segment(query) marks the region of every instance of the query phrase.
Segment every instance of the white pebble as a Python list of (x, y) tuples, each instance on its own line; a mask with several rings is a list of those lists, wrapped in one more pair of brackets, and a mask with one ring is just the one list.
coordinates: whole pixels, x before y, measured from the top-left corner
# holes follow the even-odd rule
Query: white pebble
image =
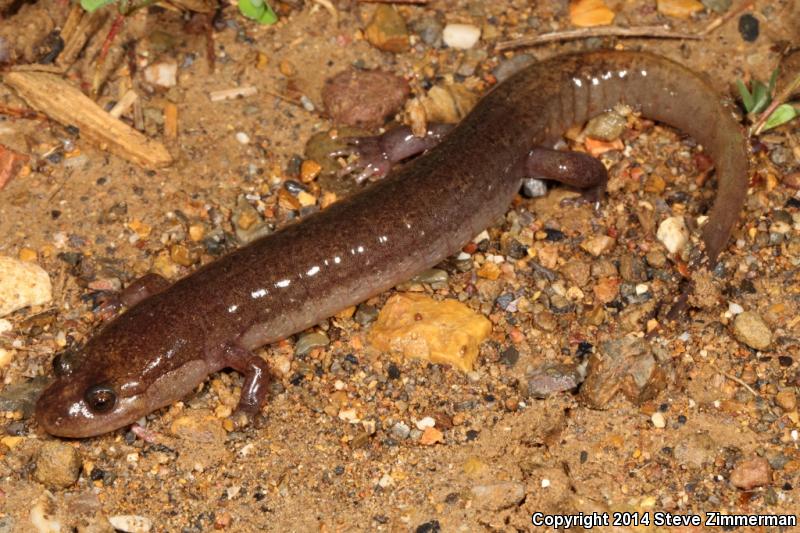
[(27, 262), (5, 256), (0, 256), (0, 316), (5, 316), (19, 309), (29, 306), (46, 304), (52, 300), (52, 286), (47, 272), (35, 263)]
[(428, 428), (434, 427), (436, 422), (432, 417), (425, 417), (415, 423), (418, 429), (423, 431)]
[(443, 40), (446, 45), (453, 48), (462, 49), (468, 49), (473, 47), (479, 40), (481, 33), (480, 28), (469, 24), (447, 24), (443, 31)]
[(728, 310), (731, 315), (736, 315), (740, 314), (745, 311), (741, 305), (734, 302), (730, 302), (729, 305)]
[(241, 144), (249, 144), (250, 140), (250, 136), (243, 132), (237, 132), (235, 136), (237, 141)]
[(637, 284), (635, 288), (636, 294), (640, 296), (647, 293), (649, 291), (649, 287), (647, 284), (643, 283), (641, 284)]
[(360, 421), (357, 414), (356, 410), (351, 408), (352, 409), (341, 410), (338, 414), (339, 419), (346, 421), (352, 424), (358, 424)]
[(12, 326), (11, 322), (5, 319), (0, 319), (0, 334), (2, 334), (12, 330), (13, 326)]
[(651, 415), (651, 420), (654, 426), (655, 427), (660, 429), (666, 427), (666, 421), (664, 415), (660, 412), (656, 412)]
[(152, 521), (147, 517), (136, 515), (118, 515), (107, 518), (114, 528), (127, 533), (148, 533), (152, 528)]
[(12, 358), (12, 352), (3, 348), (0, 348), (0, 369), (6, 366), (11, 362)]
[(490, 238), (487, 230), (484, 230), (475, 237), (472, 242), (477, 243), (479, 243)]
[(550, 487), (551, 483), (551, 481), (550, 480), (545, 478), (541, 480), (541, 486), (542, 488), (546, 488)]
[(57, 520), (49, 515), (46, 510), (43, 502), (39, 501), (31, 509), (29, 515), (29, 521), (36, 529), (37, 533), (59, 533), (62, 529), (61, 523)]
[(159, 62), (145, 68), (144, 73), (145, 80), (149, 83), (165, 87), (174, 87), (177, 83), (177, 63), (173, 62)]
[(393, 484), (394, 482), (393, 478), (388, 474), (384, 474), (380, 479), (378, 483), (379, 487), (386, 488)]
[(684, 248), (689, 238), (689, 233), (684, 221), (683, 217), (674, 216), (666, 219), (660, 224), (657, 233), (657, 238), (667, 249), (671, 253), (678, 253)]

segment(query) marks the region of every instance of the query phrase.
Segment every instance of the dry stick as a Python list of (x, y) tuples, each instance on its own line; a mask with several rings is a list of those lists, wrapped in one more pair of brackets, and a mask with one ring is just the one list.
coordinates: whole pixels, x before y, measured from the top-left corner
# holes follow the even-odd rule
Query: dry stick
[(754, 397), (758, 398), (759, 394), (753, 389), (749, 385), (739, 378), (733, 375), (728, 373), (722, 372), (723, 376), (737, 383), (742, 386), (751, 393)]
[(704, 36), (713, 31), (717, 28), (744, 11), (753, 7), (754, 2), (753, 0), (749, 0), (737, 8), (726, 13), (713, 21), (704, 29), (699, 32), (699, 36)]
[(550, 42), (583, 39), (593, 37), (604, 37), (608, 36), (623, 37), (699, 40), (703, 37), (693, 34), (675, 32), (668, 28), (661, 26), (643, 26), (641, 27), (602, 27), (575, 29), (542, 34), (534, 37), (525, 37), (513, 40), (501, 42), (496, 45), (496, 50), (501, 51), (520, 47), (533, 46)]
[(765, 124), (774, 111), (788, 99), (800, 86), (800, 74), (798, 74), (791, 83), (786, 86), (772, 101), (768, 107), (759, 117), (750, 129), (751, 135), (756, 136), (760, 134)]

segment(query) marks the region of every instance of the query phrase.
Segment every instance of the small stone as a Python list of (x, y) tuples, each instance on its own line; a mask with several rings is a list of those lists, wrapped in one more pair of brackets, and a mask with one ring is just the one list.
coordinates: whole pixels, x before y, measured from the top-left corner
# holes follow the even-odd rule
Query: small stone
[(647, 263), (651, 266), (655, 268), (662, 268), (666, 265), (667, 259), (665, 254), (659, 250), (651, 250), (646, 254), (645, 259)]
[(152, 521), (146, 517), (138, 515), (116, 515), (108, 518), (109, 521), (115, 529), (127, 533), (148, 533), (152, 528)]
[(545, 196), (547, 193), (547, 186), (545, 181), (537, 178), (527, 178), (523, 180), (522, 187), (522, 194), (528, 198), (536, 198)]
[(797, 398), (794, 392), (790, 390), (784, 390), (777, 393), (775, 397), (775, 402), (783, 411), (788, 412), (795, 410), (797, 406)]
[(166, 61), (164, 62), (154, 63), (144, 69), (144, 74), (145, 80), (149, 83), (163, 87), (174, 87), (177, 83), (177, 63), (170, 61)]
[(439, 21), (432, 17), (425, 17), (414, 22), (412, 25), (413, 30), (417, 33), (425, 44), (432, 47), (440, 48), (442, 41), (442, 35), (443, 27)]
[(658, 12), (671, 17), (687, 19), (696, 13), (703, 10), (704, 6), (697, 0), (657, 0), (657, 8)]
[(611, 249), (614, 245), (615, 241), (612, 237), (605, 235), (600, 235), (586, 240), (581, 243), (580, 247), (592, 255), (598, 257)]
[(689, 239), (689, 232), (684, 221), (683, 217), (674, 216), (667, 218), (660, 224), (656, 235), (658, 239), (667, 249), (670, 253), (674, 254), (682, 251)]
[(575, 0), (570, 3), (569, 13), (571, 23), (578, 27), (590, 27), (608, 25), (613, 21), (615, 14), (606, 4), (603, 0)]
[(587, 136), (604, 141), (610, 142), (620, 137), (627, 127), (627, 120), (624, 116), (612, 111), (607, 111), (590, 119), (585, 128), (583, 133)]
[(250, 138), (248, 134), (240, 131), (235, 134), (235, 137), (238, 143), (245, 145), (250, 143)]
[(381, 50), (397, 53), (407, 51), (410, 45), (408, 30), (404, 19), (393, 6), (386, 4), (380, 4), (376, 9), (371, 20), (365, 30), (365, 35), (367, 39), (372, 45)]
[(205, 235), (205, 229), (202, 225), (198, 224), (194, 224), (189, 226), (189, 236), (192, 241), (197, 242), (201, 241)]
[(402, 422), (396, 422), (392, 427), (390, 431), (393, 436), (399, 440), (404, 440), (409, 437), (410, 431), (410, 427), (406, 424)]
[(21, 248), (18, 254), (18, 258), (22, 261), (29, 262), (36, 262), (37, 258), (37, 254), (35, 250), (28, 248)]
[(444, 442), (444, 436), (442, 432), (434, 427), (428, 427), (423, 431), (422, 435), (419, 440), (420, 444), (425, 445), (431, 445)]
[(711, 437), (707, 431), (691, 432), (686, 438), (682, 438), (677, 444), (674, 449), (674, 455), (677, 461), (682, 465), (699, 468), (706, 464), (713, 462), (719, 444)]
[(327, 346), (330, 342), (328, 336), (321, 332), (310, 333), (302, 334), (298, 339), (295, 345), (295, 355), (303, 355), (315, 348)]
[(525, 496), (525, 487), (522, 483), (510, 481), (491, 484), (477, 485), (472, 487), (471, 491), (476, 507), (486, 510), (492, 510), (496, 511), (517, 505), (522, 501)]
[(621, 280), (616, 277), (606, 277), (598, 280), (593, 289), (594, 295), (598, 303), (604, 304), (609, 303), (615, 300), (619, 294), (621, 284)]
[(369, 128), (381, 126), (386, 118), (393, 115), (400, 110), (409, 93), (408, 82), (403, 78), (388, 72), (377, 70), (370, 71), (351, 69), (342, 72), (327, 80), (322, 91), (322, 96), (327, 112), (337, 124)]
[(724, 13), (731, 7), (732, 0), (701, 0), (702, 4), (709, 10), (719, 14)]
[(744, 312), (744, 308), (739, 304), (734, 302), (730, 302), (728, 308), (729, 313), (734, 316), (738, 315)]
[(757, 487), (768, 485), (772, 482), (772, 471), (767, 459), (760, 457), (739, 461), (731, 472), (730, 479), (731, 484), (736, 487), (743, 490), (750, 490)]
[(179, 244), (175, 244), (170, 247), (170, 257), (172, 261), (182, 266), (189, 267), (199, 260), (199, 256), (195, 253), (192, 253), (185, 245)]
[(374, 306), (364, 304), (360, 304), (356, 309), (354, 316), (355, 322), (361, 325), (366, 325), (376, 320), (379, 312), (377, 308)]
[(52, 488), (66, 488), (72, 486), (78, 479), (81, 466), (80, 454), (73, 446), (57, 441), (45, 442), (37, 454), (35, 476), (37, 481)]
[(0, 256), (0, 318), (24, 307), (49, 303), (52, 299), (52, 286), (47, 272), (37, 264), (5, 256)]
[(662, 429), (666, 427), (666, 420), (662, 412), (657, 411), (651, 415), (651, 422), (655, 428)]
[(300, 178), (303, 183), (308, 183), (314, 180), (322, 171), (322, 167), (319, 163), (311, 159), (307, 159), (302, 162), (300, 169)]
[(284, 59), (279, 62), (279, 70), (281, 74), (287, 77), (293, 77), (296, 73), (296, 69), (293, 64), (289, 61)]
[(740, 16), (738, 27), (740, 34), (745, 42), (752, 42), (756, 41), (759, 35), (759, 20), (752, 15), (748, 13)]
[(750, 347), (757, 350), (766, 350), (770, 347), (772, 340), (772, 332), (759, 314), (749, 311), (737, 315), (733, 323), (734, 334), (737, 340)]
[(590, 266), (587, 262), (575, 259), (564, 264), (561, 268), (561, 272), (568, 281), (579, 287), (586, 285), (590, 277)]
[(443, 40), (446, 45), (452, 48), (461, 49), (471, 49), (478, 41), (481, 34), (480, 28), (469, 24), (463, 24), (454, 23), (446, 25), (443, 31)]
[(424, 430), (428, 428), (436, 426), (436, 421), (431, 417), (424, 417), (416, 422), (416, 427), (420, 430)]
[(530, 396), (536, 398), (546, 398), (554, 394), (565, 391), (572, 390), (578, 387), (583, 380), (581, 375), (575, 366), (560, 364), (547, 363), (532, 371), (527, 377), (527, 391)]

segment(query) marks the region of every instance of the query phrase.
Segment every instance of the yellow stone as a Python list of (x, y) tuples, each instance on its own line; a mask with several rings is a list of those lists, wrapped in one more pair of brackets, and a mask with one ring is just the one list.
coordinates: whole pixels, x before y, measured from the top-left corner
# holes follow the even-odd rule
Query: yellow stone
[(470, 456), (465, 462), (463, 466), (464, 473), (469, 476), (475, 476), (480, 473), (486, 468), (486, 464), (480, 460), (481, 459), (475, 456)]
[(7, 448), (12, 449), (25, 439), (24, 437), (18, 436), (6, 436), (0, 439), (0, 443), (6, 446)]
[(611, 23), (615, 16), (614, 12), (607, 6), (603, 0), (575, 0), (571, 2), (569, 11), (572, 24), (579, 27), (589, 27), (607, 25)]
[(406, 357), (428, 360), (434, 363), (449, 364), (465, 372), (472, 371), (478, 354), (480, 343), (488, 337), (491, 332), (491, 324), (489, 320), (473, 311), (465, 305), (455, 300), (437, 301), (423, 294), (405, 293), (392, 296), (381, 311), (369, 335), (369, 340), (373, 347), (379, 350), (401, 354)]
[(20, 260), (28, 262), (36, 262), (37, 258), (37, 254), (35, 250), (28, 248), (22, 248), (19, 252), (18, 257)]
[(322, 167), (317, 161), (310, 159), (303, 161), (301, 165), (300, 172), (300, 177), (302, 182), (307, 183), (312, 181), (321, 173)]
[(144, 239), (148, 237), (152, 230), (152, 226), (148, 225), (137, 219), (135, 219), (128, 223), (128, 228), (135, 232), (140, 238)]
[(487, 261), (481, 267), (477, 272), (477, 275), (480, 277), (491, 280), (497, 280), (499, 277), (501, 272), (499, 267), (496, 263)]
[(189, 227), (189, 235), (192, 241), (197, 242), (203, 238), (205, 234), (205, 230), (203, 226), (199, 224), (194, 224)]
[(664, 15), (677, 18), (688, 18), (695, 13), (703, 10), (704, 6), (697, 0), (657, 0), (657, 10)]

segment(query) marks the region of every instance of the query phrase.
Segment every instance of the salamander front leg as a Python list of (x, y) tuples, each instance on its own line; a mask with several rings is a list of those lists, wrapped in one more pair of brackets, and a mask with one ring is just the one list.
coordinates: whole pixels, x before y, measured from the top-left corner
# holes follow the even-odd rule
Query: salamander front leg
[(165, 278), (155, 273), (148, 273), (132, 282), (121, 291), (107, 294), (102, 300), (100, 305), (94, 310), (104, 321), (114, 316), (123, 306), (129, 308), (135, 305), (141, 301), (162, 291), (170, 286), (170, 282)]
[(346, 139), (347, 146), (330, 154), (334, 157), (343, 156), (358, 156), (357, 160), (349, 164), (340, 171), (341, 176), (353, 173), (358, 184), (366, 180), (374, 181), (385, 177), (391, 169), (392, 165), (401, 161), (420, 154), (438, 144), (445, 135), (454, 127), (450, 124), (430, 124), (424, 137), (415, 136), (409, 126), (400, 126), (387, 131), (381, 135), (376, 136), (354, 137)]
[(541, 147), (534, 147), (529, 153), (525, 165), (525, 171), (530, 176), (538, 176), (557, 181), (584, 191), (578, 202), (596, 203), (603, 199), (608, 179), (607, 170), (599, 160), (585, 153), (577, 152), (562, 151)]
[(244, 378), (240, 399), (232, 418), (238, 427), (247, 426), (259, 412), (266, 399), (269, 384), (272, 376), (268, 366), (265, 361), (250, 351), (231, 343), (224, 346), (221, 355), (221, 362), (224, 366), (229, 367), (243, 374)]

